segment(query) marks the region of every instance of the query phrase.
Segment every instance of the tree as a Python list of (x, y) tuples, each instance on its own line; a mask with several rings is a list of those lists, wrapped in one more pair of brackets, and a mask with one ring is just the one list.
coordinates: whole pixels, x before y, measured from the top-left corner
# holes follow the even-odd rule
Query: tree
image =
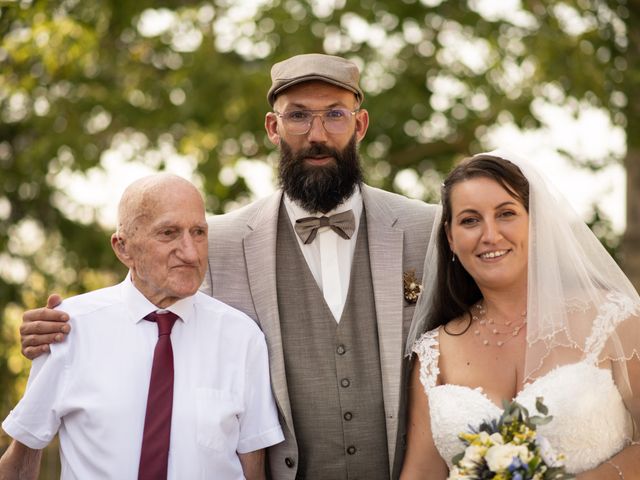
[[(257, 160), (274, 166), (277, 158), (263, 131), (270, 65), (295, 53), (324, 52), (346, 56), (361, 65), (366, 107), (373, 121), (360, 150), (370, 184), (401, 191), (401, 178), (413, 179), (415, 194), (430, 202), (437, 199), (441, 177), (457, 159), (490, 146), (497, 128), (510, 125), (527, 132), (545, 127), (544, 105), (561, 105), (578, 117), (585, 108), (601, 108), (615, 125), (625, 129), (628, 149), (624, 162), (628, 172), (628, 230), (622, 245), (624, 262), (637, 286), (640, 282), (640, 174), (638, 77), (640, 73), (637, 0), (523, 0), (520, 8), (508, 8), (511, 3), (477, 0), (213, 0), (208, 2), (76, 0), (44, 2), (21, 0), (0, 3), (0, 116), (0, 301), (4, 342), (0, 344), (0, 391), (11, 393), (0, 398), (0, 414), (9, 410), (24, 386), (26, 364), (19, 355), (16, 330), (23, 309), (42, 305), (49, 291), (70, 295), (115, 282), (125, 273), (108, 247), (108, 227), (99, 208), (74, 203), (69, 194), (74, 177), (93, 174), (113, 164), (113, 158), (165, 170), (177, 155), (194, 169), (194, 180), (204, 188), (210, 212), (222, 212), (250, 199), (241, 160)], [(624, 159), (611, 154), (605, 158), (562, 151), (577, 164), (594, 170)]]
[(627, 176), (627, 212), (626, 219), (627, 227), (624, 235), (621, 249), (622, 251), (623, 267), (630, 278), (636, 289), (640, 289), (640, 139), (637, 134), (640, 130), (640, 94), (635, 87), (640, 79), (640, 71), (637, 66), (640, 65), (640, 32), (634, 27), (640, 19), (640, 0), (630, 0), (628, 7), (628, 15), (626, 21), (628, 28), (627, 45), (623, 51), (625, 64), (628, 68), (625, 76), (624, 91), (627, 96), (626, 106), (624, 110), (624, 118), (626, 122), (627, 138), (627, 153), (624, 160)]

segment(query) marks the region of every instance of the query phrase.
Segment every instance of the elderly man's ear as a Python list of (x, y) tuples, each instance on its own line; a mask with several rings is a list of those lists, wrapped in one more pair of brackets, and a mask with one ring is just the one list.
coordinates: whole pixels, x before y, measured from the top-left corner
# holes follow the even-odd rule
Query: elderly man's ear
[(131, 261), (131, 257), (128, 251), (126, 243), (123, 237), (117, 233), (113, 233), (111, 237), (111, 245), (113, 250), (120, 261), (125, 265), (129, 267)]

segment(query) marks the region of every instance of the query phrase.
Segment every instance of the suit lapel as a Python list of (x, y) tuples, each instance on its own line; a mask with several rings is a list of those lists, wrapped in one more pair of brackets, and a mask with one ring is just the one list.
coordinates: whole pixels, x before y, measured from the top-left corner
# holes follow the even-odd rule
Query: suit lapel
[(398, 218), (383, 202), (378, 200), (375, 190), (363, 184), (362, 191), (363, 201), (367, 217), (368, 226), (367, 230), (370, 256), (370, 262), (374, 292), (378, 330), (381, 368), (390, 464), (392, 467), (395, 454), (397, 423), (397, 414), (399, 407), (402, 372), (403, 342), (402, 336), (403, 312), (402, 270), (403, 266), (403, 230), (394, 227)]
[(278, 308), (276, 286), (276, 249), (278, 212), (282, 196), (282, 192), (278, 192), (268, 199), (263, 207), (246, 223), (250, 231), (245, 237), (243, 242), (249, 285), (258, 321), (265, 335), (268, 347), (271, 377), (275, 399), (286, 422), (292, 430), (292, 418), (285, 373), (283, 350)]

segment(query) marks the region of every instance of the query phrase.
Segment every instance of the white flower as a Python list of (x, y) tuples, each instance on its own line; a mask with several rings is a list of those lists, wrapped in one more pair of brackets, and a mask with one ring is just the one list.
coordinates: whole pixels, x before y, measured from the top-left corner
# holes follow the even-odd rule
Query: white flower
[(472, 477), (471, 477), (460, 472), (459, 468), (457, 466), (453, 466), (450, 471), (449, 475), (446, 480), (472, 480)]
[(489, 438), (494, 445), (500, 445), (504, 444), (504, 440), (502, 436), (499, 432), (494, 432), (496, 433), (491, 434)]
[(479, 434), (478, 438), (481, 443), (487, 445), (485, 444), (489, 444), (490, 440), (490, 438), (489, 434), (485, 431), (481, 431)]
[(506, 470), (512, 462), (513, 458), (517, 457), (525, 463), (527, 463), (530, 459), (530, 453), (525, 445), (514, 445), (509, 443), (505, 445), (495, 445), (489, 448), (485, 456), (489, 469), (493, 472), (498, 472)]
[(447, 480), (460, 480), (461, 478), (461, 476), (457, 466), (453, 466), (451, 469), (447, 478)]
[(561, 460), (552, 447), (548, 440), (544, 437), (537, 435), (536, 442), (539, 447), (539, 451), (543, 461), (550, 467), (558, 467), (562, 466)]
[(462, 468), (466, 469), (470, 469), (475, 468), (476, 464), (480, 462), (486, 450), (486, 447), (477, 445), (470, 445), (465, 449), (464, 456), (460, 461), (459, 464)]

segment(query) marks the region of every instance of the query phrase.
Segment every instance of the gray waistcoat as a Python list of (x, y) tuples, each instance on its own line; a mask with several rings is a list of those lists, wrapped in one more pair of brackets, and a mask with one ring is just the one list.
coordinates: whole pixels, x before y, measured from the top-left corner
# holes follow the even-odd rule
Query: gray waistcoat
[(389, 476), (386, 433), (376, 318), (370, 267), (365, 212), (361, 217), (347, 300), (339, 325), (334, 319), (304, 259), (285, 209), (282, 205), (279, 214), (276, 266), (278, 301), (287, 382), (295, 433), (299, 450), (297, 479), (312, 480), (356, 479), (365, 480), (387, 480)]

